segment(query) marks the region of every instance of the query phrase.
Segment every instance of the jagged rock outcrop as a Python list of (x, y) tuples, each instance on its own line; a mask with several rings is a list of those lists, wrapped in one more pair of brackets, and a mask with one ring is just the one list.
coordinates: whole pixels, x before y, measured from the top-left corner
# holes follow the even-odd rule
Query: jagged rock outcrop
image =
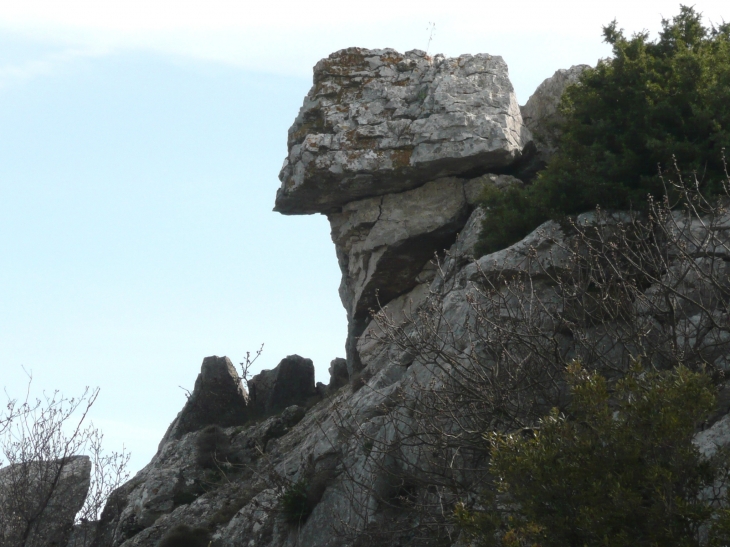
[[(12, 546), (17, 545), (25, 545), (29, 547), (65, 547), (73, 531), (75, 515), (82, 509), (90, 486), (91, 460), (86, 456), (73, 456), (62, 460), (32, 462), (11, 465), (0, 470), (0, 544)], [(24, 538), (27, 526), (29, 534)]]
[[(399, 492), (392, 471), (417, 459), (413, 446), (401, 442), (414, 427), (414, 406), (423, 386), (442, 386), (458, 362), (490, 358), (473, 336), (479, 320), (477, 308), (490, 294), (503, 299), (490, 309), (499, 325), (510, 325), (537, 309), (574, 322), (546, 321), (548, 347), (567, 361), (592, 351), (615, 364), (631, 360), (635, 346), (614, 336), (622, 327), (608, 320), (578, 326), (556, 282), (571, 272), (570, 251), (576, 232), (550, 221), (513, 246), (487, 256), (477, 256), (477, 245), (485, 211), (476, 206), (485, 187), (503, 188), (524, 183), (512, 171), (531, 140), (523, 125), (501, 59), (484, 55), (445, 59), (414, 52), (350, 49), (332, 55), (315, 68), (315, 83), (289, 135), (290, 154), (282, 171), (276, 209), (288, 214), (327, 213), (342, 275), (340, 295), (349, 317), (348, 360), (336, 359), (330, 365), (330, 386), (315, 385), (312, 361), (289, 355), (274, 369), (253, 377), (247, 403), (233, 372), (224, 383), (235, 388), (239, 423), (222, 423), (200, 418), (190, 408), (176, 420), (151, 463), (113, 496), (102, 518), (97, 547), (154, 547), (171, 528), (183, 524), (209, 530), (213, 547), (349, 547), (358, 544), (357, 531), (401, 517), (379, 505), (376, 493)], [(705, 360), (723, 369), (730, 345), (726, 320), (707, 323), (701, 343), (690, 334), (703, 319), (687, 308), (678, 343), (700, 349)], [(537, 134), (552, 124), (559, 95), (584, 67), (573, 67), (544, 82), (522, 111)], [(369, 315), (369, 310), (381, 306), (389, 324), (409, 335), (433, 336), (454, 359), (410, 352)], [(723, 389), (723, 410), (695, 440), (704, 453), (730, 442), (730, 427), (724, 413), (730, 406), (730, 390)], [(209, 423), (221, 424), (227, 450), (214, 466), (200, 466), (201, 440)], [(664, 324), (656, 319), (655, 284), (647, 284), (643, 301), (654, 305), (654, 310), (624, 301), (633, 318), (655, 336), (665, 336)], [(679, 271), (673, 295), (689, 294), (709, 310), (716, 296)], [(516, 297), (503, 288), (505, 278), (527, 278), (533, 301), (516, 311), (510, 307)], [(592, 213), (578, 216), (577, 223), (614, 227), (628, 218), (620, 212), (602, 219)], [(293, 522), (281, 501), (297, 493), (309, 514)], [(372, 448), (377, 445), (402, 449), (402, 461), (396, 462), (386, 450), (379, 460)], [(541, 161), (546, 161), (556, 145), (548, 133), (540, 145)], [(700, 240), (709, 228), (701, 222), (688, 225), (690, 235)], [(703, 268), (706, 247), (688, 261)], [(720, 280), (728, 279), (723, 266), (714, 264)], [(728, 250), (721, 245), (710, 254), (720, 256)], [(420, 315), (427, 308), (438, 320)], [(722, 242), (730, 241), (730, 233), (721, 232)], [(690, 240), (683, 248), (695, 252)], [(429, 261), (437, 253), (438, 265)]]
[(484, 54), (445, 58), (440, 54), (432, 58), (417, 49), (403, 54), (391, 49), (373, 50), (350, 48), (334, 53), (314, 67), (314, 83), (289, 133), (288, 146), (289, 152), (280, 175), (282, 185), (276, 197), (276, 210), (288, 214), (330, 213), (354, 200), (412, 189), (436, 178), (479, 170), (483, 173), (508, 166), (520, 158), (531, 137), (523, 123), (504, 61), (501, 57)]
[(347, 384), (349, 380), (349, 376), (347, 368), (347, 363), (346, 359), (340, 358), (336, 358), (331, 361), (328, 371), (330, 375), (330, 381), (328, 387), (328, 391), (334, 391)]
[(530, 97), (525, 105), (521, 107), (522, 120), (532, 133), (537, 151), (536, 161), (540, 169), (556, 153), (559, 136), (558, 126), (563, 119), (558, 110), (560, 100), (565, 90), (569, 85), (577, 83), (581, 74), (590, 66), (586, 65), (575, 65), (567, 69), (560, 69), (551, 77), (542, 82)]
[[(179, 439), (169, 438), (153, 461), (117, 494), (105, 512), (102, 539), (97, 546), (153, 547), (170, 528), (182, 523), (209, 529), (214, 547), (249, 545), (268, 547), (338, 547), (355, 545), (352, 531), (394, 517), (379, 510), (373, 492), (385, 492), (394, 485), (383, 467), (389, 463), (376, 461), (368, 449), (368, 438), (384, 446), (396, 442), (398, 427), (406, 429), (413, 415), (396, 404), (417, 397), (419, 388), (439, 380), (439, 373), (427, 355), (411, 355), (380, 333), (376, 322), (370, 323), (358, 342), (365, 386), (359, 389), (345, 384), (309, 409), (290, 407), (260, 423), (224, 429), (230, 440), (229, 464), (217, 474), (196, 465), (197, 432), (187, 433)], [(444, 334), (452, 347), (468, 356), (475, 319), (473, 304), (483, 298), (485, 281), (499, 276), (529, 273), (542, 306), (555, 302), (557, 276), (570, 270), (565, 251), (572, 235), (552, 221), (541, 226), (521, 242), (490, 256), (473, 256), (484, 211), (475, 209), (441, 262), (439, 272), (424, 273), (416, 287), (387, 304), (384, 311), (397, 326), (435, 294)], [(306, 499), (312, 504), (310, 516), (295, 525), (286, 521), (280, 500), (293, 484), (319, 485)], [(728, 419), (718, 415), (712, 427), (697, 436), (695, 442), (705, 454), (730, 443)], [(579, 351), (576, 340), (556, 329), (556, 340), (569, 357)], [(730, 338), (725, 338), (707, 355), (730, 352)], [(603, 222), (592, 214), (581, 215), (577, 221), (584, 224)], [(609, 347), (605, 355), (622, 359), (627, 356)], [(583, 332), (594, 337), (606, 336), (599, 327)], [(618, 213), (604, 222), (617, 223), (626, 219)], [(506, 313), (505, 322), (515, 319), (513, 313)], [(696, 290), (691, 283), (681, 290)], [(413, 328), (422, 328), (417, 318)], [(342, 360), (334, 368), (343, 369)]]
[(186, 433), (199, 430), (208, 425), (218, 425), (224, 427), (244, 424), (251, 413), (247, 410), (248, 396), (230, 359), (226, 357), (211, 356), (204, 359), (201, 367), (201, 371), (196, 380), (194, 388), (182, 410), (170, 426), (163, 440), (170, 438), (180, 438)]
[(309, 399), (317, 395), (313, 362), (298, 355), (292, 355), (285, 358), (272, 370), (264, 370), (249, 381), (250, 397), (252, 411), (259, 416), (266, 415), (280, 411), (292, 405), (305, 405)]

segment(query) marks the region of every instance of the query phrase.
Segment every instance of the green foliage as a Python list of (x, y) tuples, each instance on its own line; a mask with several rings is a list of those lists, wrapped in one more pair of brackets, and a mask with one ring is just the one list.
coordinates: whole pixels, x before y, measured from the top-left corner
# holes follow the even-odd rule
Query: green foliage
[(497, 481), (498, 495), (484, 502), (492, 509), (477, 515), (458, 505), (455, 515), (462, 527), (488, 545), (520, 546), (524, 545), (598, 547), (660, 546), (700, 546), (699, 531), (704, 524), (709, 531), (709, 544), (723, 545), (730, 536), (730, 514), (699, 494), (727, 473), (722, 458), (710, 459), (702, 457), (692, 440), (696, 428), (715, 407), (714, 389), (708, 376), (682, 367), (669, 372), (643, 371), (637, 366), (610, 390), (607, 380), (599, 374), (585, 372), (576, 364), (568, 370), (568, 381), (573, 395), (568, 416), (554, 411), (542, 420), (536, 430), (507, 435), (492, 434), (492, 472)]
[(168, 531), (166, 535), (158, 542), (158, 547), (209, 547), (210, 539), (208, 531), (201, 528), (192, 528), (186, 525), (177, 525)]
[(644, 203), (648, 192), (660, 196), (663, 192), (657, 166), (672, 170), (675, 157), (680, 172), (695, 172), (707, 191), (714, 191), (712, 183), (723, 179), (722, 149), (730, 146), (730, 24), (709, 28), (703, 26), (700, 14), (690, 7), (681, 6), (679, 14), (671, 20), (663, 20), (659, 40), (650, 41), (646, 32), (627, 38), (614, 22), (604, 28), (604, 40), (613, 46), (613, 59), (599, 62), (596, 68), (584, 71), (577, 85), (568, 87), (562, 98), (560, 108), (564, 121), (559, 128), (559, 150), (530, 187), (486, 195), (485, 204), (490, 212), (485, 219), (482, 233), (481, 252), (492, 252), (518, 241), (544, 220), (591, 210), (600, 204), (605, 210)]
[(310, 504), (308, 498), (308, 483), (303, 479), (292, 484), (285, 490), (280, 499), (282, 513), (286, 521), (292, 524), (296, 524), (303, 523), (309, 515), (313, 508)]

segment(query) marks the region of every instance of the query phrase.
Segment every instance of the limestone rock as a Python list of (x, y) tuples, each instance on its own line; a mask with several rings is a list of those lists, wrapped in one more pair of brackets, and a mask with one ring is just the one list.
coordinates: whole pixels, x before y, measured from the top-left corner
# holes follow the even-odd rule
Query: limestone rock
[(314, 67), (314, 84), (289, 132), (287, 157), (280, 174), (282, 185), (277, 194), (275, 210), (287, 214), (331, 213), (350, 201), (412, 189), (436, 178), (479, 170), (483, 172), (508, 166), (520, 158), (531, 137), (522, 120), (506, 65), (501, 57), (482, 54), (448, 58), (438, 55), (432, 58), (417, 50), (401, 54), (391, 49), (373, 50), (350, 48), (334, 53)]
[(311, 360), (297, 355), (292, 355), (285, 358), (272, 370), (264, 370), (249, 381), (252, 411), (259, 416), (280, 411), (292, 405), (304, 405), (310, 397), (317, 395), (314, 379), (314, 366)]
[[(84, 504), (90, 486), (91, 460), (86, 456), (72, 456), (64, 460), (38, 461), (16, 464), (0, 469), (0, 545), (24, 545), (30, 547), (62, 547), (66, 546), (73, 531), (75, 516)], [(32, 520), (30, 532), (26, 539), (22, 538), (27, 523), (24, 519), (14, 522), (13, 516), (17, 514), (30, 515), (40, 511), (40, 516)], [(57, 474), (59, 478), (55, 485), (53, 483)]]
[(347, 363), (346, 359), (341, 358), (337, 358), (332, 360), (329, 368), (330, 380), (328, 388), (330, 392), (332, 392), (347, 384), (349, 380), (349, 376), (347, 368)]
[(415, 277), (436, 251), (445, 249), (451, 244), (466, 220), (468, 212), (462, 181), (453, 177), (430, 182), (417, 189), (347, 204), (340, 213), (330, 215), (332, 238), (335, 243), (343, 272), (343, 285), (339, 291), (350, 317), (361, 317), (367, 315), (369, 309), (378, 308), (378, 298), (383, 304), (415, 286)]
[(467, 278), (471, 281), (477, 280), (483, 276), (489, 277), (499, 275), (508, 277), (517, 274), (528, 274), (534, 279), (553, 275), (558, 271), (568, 269), (571, 265), (569, 259), (570, 253), (565, 242), (565, 236), (561, 227), (555, 221), (547, 221), (540, 226), (522, 240), (507, 248), (482, 257), (474, 263), (468, 265), (464, 271)]
[(523, 120), (534, 136), (534, 141), (538, 152), (537, 157), (543, 166), (557, 150), (557, 141), (559, 137), (559, 131), (556, 126), (563, 120), (558, 111), (559, 102), (565, 90), (568, 86), (577, 82), (583, 71), (590, 67), (586, 65), (575, 65), (568, 69), (560, 69), (551, 77), (542, 82), (521, 110)]
[(709, 428), (696, 434), (693, 441), (703, 456), (710, 457), (716, 453), (719, 448), (726, 447), (730, 442), (730, 413), (719, 420)]
[(208, 425), (218, 425), (222, 427), (226, 427), (243, 424), (248, 418), (247, 406), (248, 402), (248, 396), (233, 365), (228, 357), (211, 356), (204, 359), (192, 393), (184, 407), (173, 422), (167, 432), (163, 441), (168, 438), (179, 438), (186, 433), (198, 430)]

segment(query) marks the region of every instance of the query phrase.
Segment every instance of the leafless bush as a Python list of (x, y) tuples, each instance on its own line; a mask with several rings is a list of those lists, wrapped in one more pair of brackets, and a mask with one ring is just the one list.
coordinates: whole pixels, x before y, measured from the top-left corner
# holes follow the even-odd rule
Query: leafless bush
[[(73, 523), (86, 523), (97, 519), (109, 494), (128, 477), (126, 469), (130, 454), (125, 452), (105, 454), (102, 449), (103, 434), (91, 424), (87, 424), (88, 413), (98, 397), (99, 389), (86, 389), (78, 398), (67, 398), (56, 391), (34, 400), (27, 396), (23, 402), (11, 398), (6, 405), (6, 412), (0, 419), (0, 547), (44, 546), (54, 544), (65, 545), (71, 533)], [(92, 531), (86, 526), (85, 533)]]
[(457, 501), (471, 507), (491, 482), (487, 469), (490, 448), (484, 436), (493, 431), (529, 430), (553, 407), (565, 412), (569, 396), (564, 379), (565, 368), (575, 360), (609, 378), (619, 378), (635, 362), (661, 370), (680, 365), (710, 373), (720, 385), (730, 367), (730, 217), (727, 172), (722, 195), (710, 198), (702, 194), (696, 177), (685, 178), (677, 171), (673, 179), (665, 181), (665, 196), (660, 200), (649, 198), (645, 208), (627, 211), (596, 211), (557, 223), (549, 222), (515, 246), (464, 265), (463, 258), (448, 256), (438, 265), (440, 274), (427, 300), (402, 321), (391, 318), (387, 306), (373, 314), (374, 336), (411, 370), (410, 382), (384, 395), (381, 416), (361, 419), (342, 408), (339, 423), (367, 453), (367, 460), (350, 469), (347, 495), (359, 514), (351, 534), (382, 541), (381, 534), (418, 546), (454, 540), (453, 509)]

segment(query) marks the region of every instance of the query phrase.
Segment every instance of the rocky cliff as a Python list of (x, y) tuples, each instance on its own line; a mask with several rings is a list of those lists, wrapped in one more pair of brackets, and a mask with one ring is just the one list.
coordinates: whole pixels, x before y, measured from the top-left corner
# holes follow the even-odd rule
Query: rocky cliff
[[(418, 453), (404, 448), (405, 459), (395, 461), (384, 452), (378, 456), (372, 446), (402, 446), (402, 434), (412, 430), (418, 387), (444, 382), (443, 371), (457, 362), (415, 354), (382, 329), (407, 323), (411, 333), (439, 338), (467, 360), (483, 354), (468, 339), (476, 320), (473, 303), (483, 297), (485, 278), (529, 273), (542, 302), (556, 301), (556, 272), (567, 271), (567, 237), (563, 227), (549, 222), (515, 246), (485, 257), (473, 256), (484, 212), (476, 205), (483, 188), (524, 184), (535, 161), (545, 162), (555, 149), (549, 137), (559, 96), (583, 67), (560, 72), (540, 86), (522, 110), (517, 104), (503, 59), (483, 54), (450, 59), (423, 53), (349, 48), (320, 61), (314, 69), (314, 83), (288, 135), (289, 152), (281, 172), (275, 210), (287, 214), (327, 214), (342, 276), (340, 295), (348, 317), (347, 358), (332, 361), (330, 385), (315, 385), (311, 360), (287, 356), (275, 370), (263, 372), (248, 383), (248, 392), (228, 358), (206, 357), (193, 393), (165, 436), (153, 460), (112, 496), (102, 517), (96, 542), (99, 547), (173, 545), (176, 532), (200, 538), (200, 545), (227, 546), (341, 546), (362, 544), (363, 531), (401, 517), (378, 504), (382, 498), (405, 499), (415, 494), (416, 486), (394, 480), (393, 470)], [(557, 326), (554, 335), (567, 355), (578, 355), (579, 349)], [(439, 325), (425, 324), (417, 312), (425, 306), (438, 309)], [(722, 419), (701, 440), (704, 446), (721, 437), (728, 426)], [(418, 538), (404, 534), (383, 544), (415, 544)], [(371, 311), (382, 308), (387, 321), (373, 321)], [(511, 310), (497, 308), (497, 317), (511, 318)]]

